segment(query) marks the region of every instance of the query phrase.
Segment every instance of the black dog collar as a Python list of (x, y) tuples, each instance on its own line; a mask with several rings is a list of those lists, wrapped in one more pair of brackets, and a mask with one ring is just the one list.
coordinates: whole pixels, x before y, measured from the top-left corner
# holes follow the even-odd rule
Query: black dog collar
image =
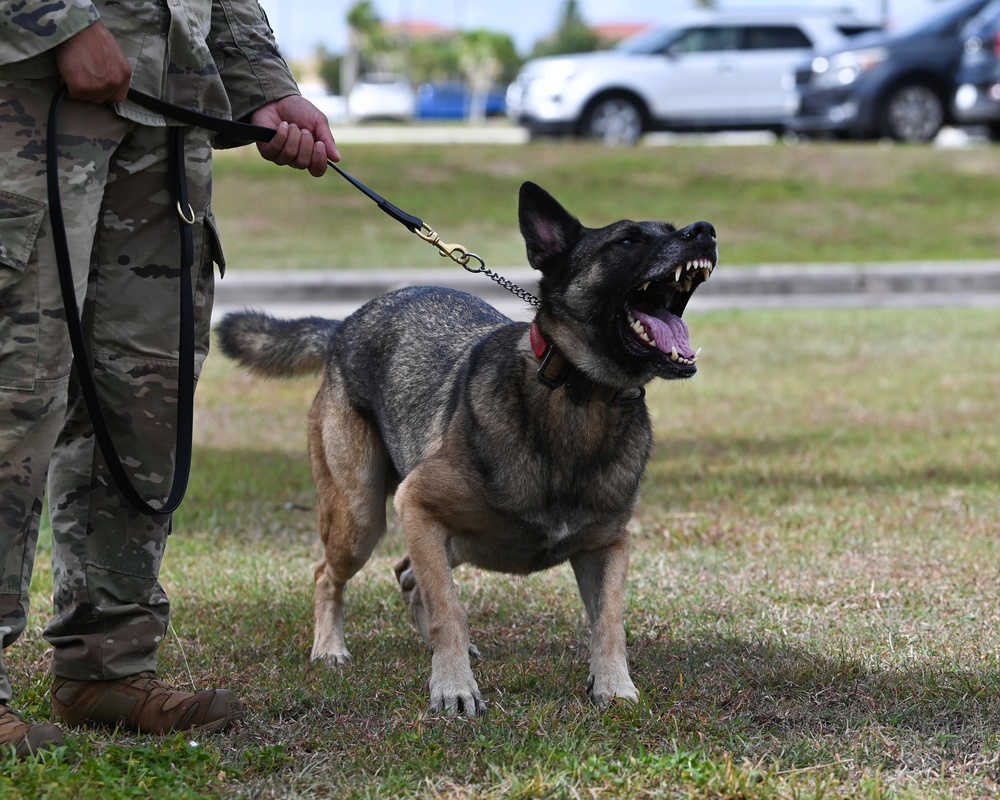
[(557, 348), (548, 344), (541, 332), (536, 319), (532, 320), (529, 332), (532, 349), (540, 364), (536, 374), (539, 380), (552, 391), (565, 386), (567, 395), (572, 402), (578, 405), (584, 405), (593, 400), (612, 405), (630, 405), (640, 402), (646, 393), (643, 387), (633, 387), (621, 390), (594, 382), (565, 358)]

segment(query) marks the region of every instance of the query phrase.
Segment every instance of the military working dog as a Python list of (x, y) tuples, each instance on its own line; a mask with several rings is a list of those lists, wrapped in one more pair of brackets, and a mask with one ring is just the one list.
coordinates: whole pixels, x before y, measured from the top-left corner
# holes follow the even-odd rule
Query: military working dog
[(679, 229), (667, 222), (622, 220), (601, 228), (586, 228), (542, 188), (527, 182), (520, 189), (518, 217), (530, 265), (539, 272), (540, 307), (532, 323), (515, 322), (474, 296), (438, 287), (405, 288), (376, 298), (341, 322), (314, 317), (283, 321), (252, 310), (228, 314), (217, 327), (222, 351), (258, 375), (277, 377), (323, 371), (322, 383), (308, 417), (309, 447), (318, 500), (318, 524), (326, 554), (315, 570), (315, 627), (312, 657), (341, 665), (350, 659), (343, 632), (344, 587), (369, 558), (385, 529), (386, 499), (392, 491), (408, 552), (395, 569), (410, 616), (431, 651), (430, 710), (475, 716), (487, 709), (471, 667), (467, 620), (452, 578), (452, 568), (463, 563), (506, 573), (525, 574), (570, 561), (591, 626), (589, 696), (600, 706), (616, 698), (639, 699), (628, 670), (624, 625), (624, 593), (631, 541), (627, 525), (635, 509), (653, 438), (642, 387), (653, 379), (685, 379), (695, 375), (697, 356), (681, 317), (692, 293), (717, 266), (716, 231), (707, 221)]

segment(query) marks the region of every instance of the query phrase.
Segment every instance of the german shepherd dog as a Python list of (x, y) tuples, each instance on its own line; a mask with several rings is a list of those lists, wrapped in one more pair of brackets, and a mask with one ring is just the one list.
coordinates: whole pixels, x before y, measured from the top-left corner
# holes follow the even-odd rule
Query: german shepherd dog
[(539, 272), (540, 308), (532, 324), (514, 322), (474, 296), (438, 287), (406, 288), (379, 296), (341, 322), (314, 317), (282, 321), (252, 310), (228, 314), (217, 328), (222, 351), (256, 374), (278, 377), (323, 371), (322, 385), (309, 413), (309, 447), (318, 500), (318, 525), (326, 556), (315, 568), (315, 625), (312, 658), (344, 665), (350, 658), (343, 632), (344, 587), (368, 560), (385, 529), (386, 498), (392, 491), (408, 552), (395, 570), (409, 614), (431, 652), (430, 711), (475, 716), (487, 710), (469, 661), (478, 652), (470, 643), (466, 616), (452, 579), (452, 567), (464, 563), (495, 571), (524, 575), (570, 561), (591, 626), (589, 695), (596, 704), (639, 699), (628, 670), (623, 616), (630, 536), (626, 526), (635, 509), (653, 438), (642, 387), (653, 378), (685, 379), (695, 375), (697, 355), (681, 316), (694, 289), (710, 276), (717, 263), (716, 233), (711, 223), (697, 222), (679, 230), (667, 222), (623, 220), (598, 229), (586, 228), (541, 187), (525, 182), (519, 194), (519, 221), (530, 265)]

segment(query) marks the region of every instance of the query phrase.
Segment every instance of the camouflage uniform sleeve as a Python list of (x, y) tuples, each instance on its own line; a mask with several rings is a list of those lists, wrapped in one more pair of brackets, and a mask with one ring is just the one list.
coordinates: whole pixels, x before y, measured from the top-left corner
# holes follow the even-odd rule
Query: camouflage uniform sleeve
[(263, 105), (300, 92), (288, 66), (279, 51), (265, 13), (256, 0), (213, 0), (210, 44), (217, 60), (221, 77), (231, 104), (233, 119), (244, 120)]
[(0, 66), (22, 61), (50, 50), (98, 20), (100, 15), (90, 0), (0, 0)]

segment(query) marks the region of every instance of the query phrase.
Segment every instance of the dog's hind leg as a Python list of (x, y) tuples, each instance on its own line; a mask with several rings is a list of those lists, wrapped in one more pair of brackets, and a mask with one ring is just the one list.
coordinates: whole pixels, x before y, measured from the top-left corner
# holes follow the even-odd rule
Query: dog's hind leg
[(624, 535), (609, 546), (593, 551), (581, 551), (570, 559), (591, 625), (590, 670), (587, 689), (592, 701), (599, 706), (606, 705), (615, 698), (622, 698), (634, 702), (638, 702), (638, 693), (628, 672), (624, 622), (624, 591), (629, 558), (629, 536)]
[(428, 615), (421, 596), (409, 554), (407, 555), (394, 566), (394, 572), (400, 587), (403, 601), (409, 613), (411, 620), (427, 646), (431, 646)]
[(318, 501), (318, 529), (324, 548), (324, 558), (315, 566), (314, 639), (311, 658), (342, 665), (351, 659), (344, 636), (344, 597), (346, 584), (367, 561), (386, 528), (385, 508), (389, 462), (384, 446), (371, 424), (349, 409), (335, 391), (325, 384), (309, 413), (309, 446)]
[[(431, 647), (429, 624), (429, 619), (412, 566), (410, 557), (407, 555), (394, 566), (394, 572), (400, 587), (403, 601), (409, 613), (411, 620), (427, 646)], [(481, 658), (480, 653), (477, 647), (470, 642), (469, 647), (469, 654), (471, 658)]]

